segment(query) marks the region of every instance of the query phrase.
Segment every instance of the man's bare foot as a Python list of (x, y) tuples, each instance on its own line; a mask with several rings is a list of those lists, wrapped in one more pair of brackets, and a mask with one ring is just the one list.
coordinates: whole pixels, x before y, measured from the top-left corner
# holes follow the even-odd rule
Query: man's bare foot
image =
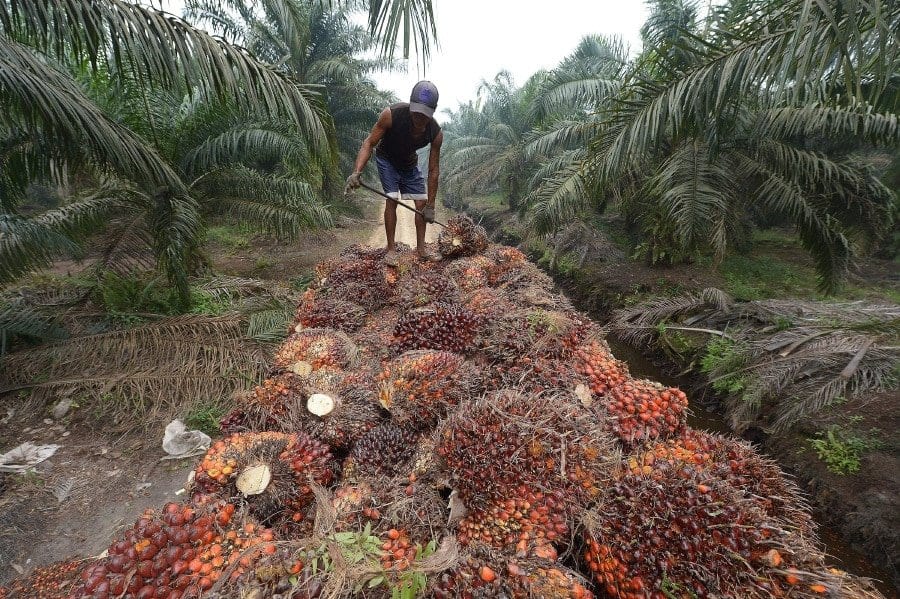
[(399, 256), (398, 252), (394, 249), (389, 249), (386, 253), (384, 257), (384, 263), (389, 266), (394, 267), (398, 265)]
[(420, 260), (424, 261), (433, 262), (439, 262), (443, 259), (439, 254), (430, 251), (426, 249), (417, 249), (416, 253)]

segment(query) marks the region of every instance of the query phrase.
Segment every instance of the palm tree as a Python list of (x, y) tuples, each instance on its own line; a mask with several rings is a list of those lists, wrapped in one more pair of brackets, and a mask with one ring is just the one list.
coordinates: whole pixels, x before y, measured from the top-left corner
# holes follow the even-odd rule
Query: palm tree
[(580, 180), (597, 184), (572, 186), (551, 209), (561, 214), (572, 214), (598, 193), (620, 200), (623, 210), (642, 228), (647, 256), (652, 260), (671, 261), (707, 248), (720, 257), (751, 225), (754, 214), (765, 213), (792, 223), (816, 264), (823, 290), (833, 291), (844, 275), (853, 251), (883, 234), (893, 219), (893, 194), (853, 157), (857, 148), (896, 144), (900, 135), (896, 117), (900, 50), (895, 34), (900, 24), (900, 8), (873, 3), (816, 2), (812, 0), (765, 0), (729, 3), (713, 9), (702, 24), (696, 21), (689, 3), (660, 0), (643, 34), (659, 47), (646, 48), (629, 72), (583, 162), (574, 169)]
[[(7, 108), (0, 123), (4, 151), (3, 212), (0, 216), (0, 282), (9, 281), (36, 266), (46, 265), (57, 252), (120, 215), (141, 215), (157, 262), (177, 288), (184, 303), (188, 301), (187, 269), (200, 229), (196, 181), (186, 181), (159, 149), (122, 123), (104, 113), (85, 88), (66, 70), (87, 68), (95, 74), (107, 75), (115, 88), (136, 87), (153, 135), (157, 135), (149, 96), (153, 89), (175, 90), (190, 86), (192, 93), (206, 101), (228, 102), (240, 110), (288, 120), (315, 154), (327, 151), (326, 129), (313, 100), (315, 92), (298, 84), (235, 47), (216, 39), (181, 20), (150, 9), (116, 0), (66, 2), (12, 0), (0, 4), (0, 96)], [(40, 175), (93, 181), (94, 186), (61, 207), (27, 218), (16, 210), (25, 186)]]

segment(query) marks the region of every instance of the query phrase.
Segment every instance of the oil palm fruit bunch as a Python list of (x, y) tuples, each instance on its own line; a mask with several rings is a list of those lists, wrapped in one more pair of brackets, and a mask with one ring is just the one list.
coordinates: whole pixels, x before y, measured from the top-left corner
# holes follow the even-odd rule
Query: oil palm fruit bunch
[(313, 290), (308, 290), (298, 307), (290, 332), (298, 332), (306, 328), (329, 328), (348, 333), (352, 333), (361, 327), (365, 320), (366, 313), (364, 309), (356, 304), (331, 295), (316, 294)]
[(726, 482), (749, 499), (755, 502), (768, 515), (779, 520), (785, 528), (799, 531), (808, 538), (815, 538), (815, 525), (808, 507), (799, 490), (784, 474), (774, 462), (765, 458), (747, 443), (726, 437), (688, 428), (676, 437), (636, 448), (626, 459), (627, 471), (632, 475), (648, 477), (658, 481), (677, 476), (690, 477), (695, 472), (701, 472), (710, 478)]
[(593, 599), (593, 595), (589, 589), (590, 583), (577, 573), (553, 561), (536, 558), (513, 558), (481, 549), (466, 553), (457, 566), (435, 577), (430, 596), (440, 599)]
[(468, 293), (463, 297), (462, 305), (470, 311), (484, 323), (491, 323), (516, 310), (517, 306), (511, 302), (505, 294), (500, 290), (488, 287), (481, 287)]
[(697, 597), (771, 597), (773, 572), (764, 572), (776, 554), (779, 567), (784, 566), (784, 542), (788, 540), (803, 541), (787, 534), (753, 502), (744, 498), (729, 485), (696, 475), (686, 478), (676, 477), (661, 483), (648, 478), (627, 475), (604, 490), (604, 494), (585, 519), (585, 541), (584, 560), (595, 581), (608, 596), (629, 599), (663, 596), (665, 591), (681, 596), (690, 591)]
[(383, 506), (379, 497), (371, 483), (365, 480), (361, 480), (351, 484), (343, 484), (334, 490), (331, 500), (331, 506), (334, 513), (334, 530), (340, 532), (361, 530), (368, 524), (376, 523), (381, 520)]
[(418, 438), (413, 431), (387, 422), (377, 426), (363, 435), (357, 440), (344, 464), (344, 480), (372, 476), (379, 477), (393, 477), (408, 470), (410, 460), (415, 455)]
[(554, 288), (553, 280), (539, 268), (530, 262), (523, 263), (499, 264), (491, 274), (490, 281), (492, 285), (505, 290), (511, 294), (518, 294), (523, 292), (548, 291)]
[[(35, 568), (27, 576), (13, 581), (8, 588), (0, 587), (0, 599), (68, 599), (73, 589), (84, 583), (79, 577), (80, 572), (87, 569), (90, 565), (80, 560), (73, 560), (53, 563), (46, 566)], [(101, 593), (104, 588), (100, 588)]]
[(462, 354), (472, 350), (479, 328), (479, 321), (468, 309), (456, 305), (437, 303), (424, 308), (410, 310), (400, 317), (395, 328), (393, 346), (397, 352), (403, 352), (416, 349), (428, 349), (448, 351)]
[(453, 280), (462, 292), (470, 292), (489, 285), (489, 273), (495, 264), (492, 260), (482, 255), (476, 255), (455, 260), (445, 267), (444, 274)]
[(148, 597), (170, 599), (199, 599), (228, 571), (238, 576), (255, 554), (274, 551), (272, 532), (251, 522), (240, 524), (233, 521), (235, 505), (219, 502), (202, 508), (173, 503), (166, 504), (161, 513), (149, 510), (117, 540), (110, 545), (106, 557), (85, 568), (80, 575), (80, 584), (68, 595), (72, 599), (103, 597)]
[(320, 285), (317, 291), (326, 295), (355, 303), (367, 310), (374, 310), (384, 305), (390, 298), (392, 290), (387, 280), (381, 263), (375, 260), (355, 259), (344, 259), (327, 276), (320, 280)]
[(486, 328), (485, 338), (486, 352), (493, 360), (508, 363), (518, 362), (523, 356), (558, 358), (570, 357), (591, 329), (589, 321), (582, 318), (575, 313), (565, 313), (553, 310), (535, 309), (518, 309), (500, 316), (489, 323)]
[(487, 395), (475, 403), (462, 406), (442, 422), (437, 433), (437, 451), (448, 468), (451, 485), (469, 509), (489, 509), (492, 501), (506, 500), (512, 491), (523, 486), (530, 489), (553, 489), (562, 491), (569, 509), (579, 508), (598, 495), (619, 459), (614, 440), (604, 429), (604, 424), (590, 412), (565, 396), (537, 396), (508, 390)]
[(433, 428), (441, 418), (461, 401), (479, 392), (474, 369), (460, 355), (445, 351), (425, 350), (412, 350), (385, 364), (377, 378), (379, 404), (391, 413), (392, 420), (399, 425), (419, 430)]
[[(375, 247), (359, 244), (353, 244), (343, 249), (340, 253), (341, 259), (358, 259), (374, 261), (379, 261), (383, 260), (387, 252), (386, 247)], [(395, 244), (395, 250), (399, 253), (406, 253), (411, 251), (411, 247), (407, 244), (399, 242)]]
[(587, 341), (575, 349), (572, 362), (577, 372), (587, 377), (591, 391), (596, 396), (604, 396), (614, 387), (621, 385), (630, 378), (627, 366), (624, 362), (615, 359), (608, 346), (603, 340), (592, 339)]
[(688, 401), (684, 392), (676, 388), (667, 388), (657, 382), (642, 379), (627, 381), (609, 390), (606, 400), (597, 404), (602, 412), (612, 417), (610, 424), (613, 432), (622, 442), (628, 445), (670, 437), (680, 433), (686, 424)]
[(319, 328), (301, 330), (291, 335), (277, 348), (273, 360), (273, 371), (290, 371), (300, 375), (305, 375), (322, 368), (344, 369), (352, 366), (358, 357), (358, 349), (346, 334), (333, 329)]
[(203, 595), (203, 599), (262, 598), (278, 597), (293, 599), (315, 599), (321, 596), (328, 575), (323, 569), (318, 567), (318, 556), (312, 551), (297, 550), (291, 547), (277, 546), (274, 552), (255, 556), (251, 563), (240, 576), (232, 577), (219, 589)]
[(206, 503), (219, 497), (231, 498), (248, 507), (251, 513), (264, 523), (279, 524), (288, 520), (297, 522), (303, 520), (307, 508), (314, 499), (311, 484), (328, 485), (335, 477), (335, 467), (329, 447), (303, 433), (288, 434), (273, 432), (262, 432), (235, 435), (214, 443), (195, 470), (193, 497), (195, 503)]
[(523, 485), (512, 491), (507, 499), (490, 501), (488, 508), (472, 511), (461, 520), (457, 527), (457, 538), (462, 545), (483, 543), (506, 554), (521, 557), (538, 557), (550, 560), (557, 559), (558, 553), (555, 545), (567, 537), (569, 530), (566, 518), (565, 498), (560, 491), (542, 491), (531, 489)]
[(457, 302), (459, 298), (459, 291), (455, 283), (449, 278), (439, 273), (427, 271), (414, 277), (406, 276), (399, 281), (396, 294), (399, 305), (404, 309), (419, 308), (437, 302), (452, 304)]
[(360, 329), (350, 336), (360, 350), (361, 359), (365, 361), (382, 361), (389, 358), (393, 355), (392, 345), (394, 341), (394, 331), (399, 320), (402, 312), (399, 308), (389, 305), (369, 315)]
[(250, 393), (243, 397), (238, 409), (244, 412), (244, 424), (252, 430), (270, 430), (279, 428), (279, 423), (285, 421), (288, 417), (305, 398), (307, 390), (307, 378), (290, 372), (286, 372), (271, 376), (255, 387)]
[(445, 227), (441, 231), (438, 238), (438, 247), (441, 254), (446, 258), (454, 258), (473, 255), (482, 253), (488, 247), (488, 238), (485, 229), (477, 224), (468, 216), (461, 214), (453, 217), (448, 220)]
[[(363, 435), (384, 420), (384, 415), (376, 402), (371, 376), (363, 371), (355, 371), (349, 374), (341, 373), (338, 381), (319, 381), (319, 376), (311, 376), (308, 387), (308, 394), (305, 404), (305, 409), (300, 410), (290, 420), (291, 430), (300, 430), (325, 443), (333, 449), (342, 449), (350, 446)], [(317, 371), (314, 375), (325, 371)]]
[(507, 389), (526, 389), (533, 394), (554, 394), (566, 396), (570, 400), (576, 400), (588, 408), (594, 400), (585, 377), (576, 372), (569, 361), (563, 359), (541, 358), (533, 358), (525, 356), (518, 363), (506, 364), (495, 364), (485, 370), (487, 374), (484, 385), (487, 390), (496, 391)]
[(489, 283), (493, 285), (497, 284), (499, 278), (507, 272), (520, 267), (528, 262), (527, 258), (524, 253), (515, 248), (503, 245), (496, 245), (492, 244), (486, 251), (484, 255), (495, 264), (490, 270), (488, 276)]

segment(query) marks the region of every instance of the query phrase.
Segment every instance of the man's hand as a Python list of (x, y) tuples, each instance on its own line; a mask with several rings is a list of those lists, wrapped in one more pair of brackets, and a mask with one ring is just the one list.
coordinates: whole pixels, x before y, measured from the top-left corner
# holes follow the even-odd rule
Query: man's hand
[(354, 172), (347, 178), (346, 183), (344, 190), (344, 193), (347, 194), (351, 191), (360, 187), (361, 183), (360, 176), (361, 178), (361, 172)]
[(426, 223), (434, 223), (435, 219), (435, 211), (434, 207), (426, 206), (422, 211), (424, 219), (425, 219)]

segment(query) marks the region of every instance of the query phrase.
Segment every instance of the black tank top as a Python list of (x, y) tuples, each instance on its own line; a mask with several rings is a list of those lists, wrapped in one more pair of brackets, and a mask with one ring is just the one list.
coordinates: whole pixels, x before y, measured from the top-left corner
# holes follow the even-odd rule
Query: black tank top
[(431, 144), (440, 131), (440, 127), (432, 118), (426, 126), (425, 130), (421, 137), (413, 139), (413, 125), (408, 103), (399, 103), (391, 106), (392, 126), (383, 136), (376, 149), (376, 156), (389, 160), (398, 170), (407, 170), (417, 166), (416, 150)]

